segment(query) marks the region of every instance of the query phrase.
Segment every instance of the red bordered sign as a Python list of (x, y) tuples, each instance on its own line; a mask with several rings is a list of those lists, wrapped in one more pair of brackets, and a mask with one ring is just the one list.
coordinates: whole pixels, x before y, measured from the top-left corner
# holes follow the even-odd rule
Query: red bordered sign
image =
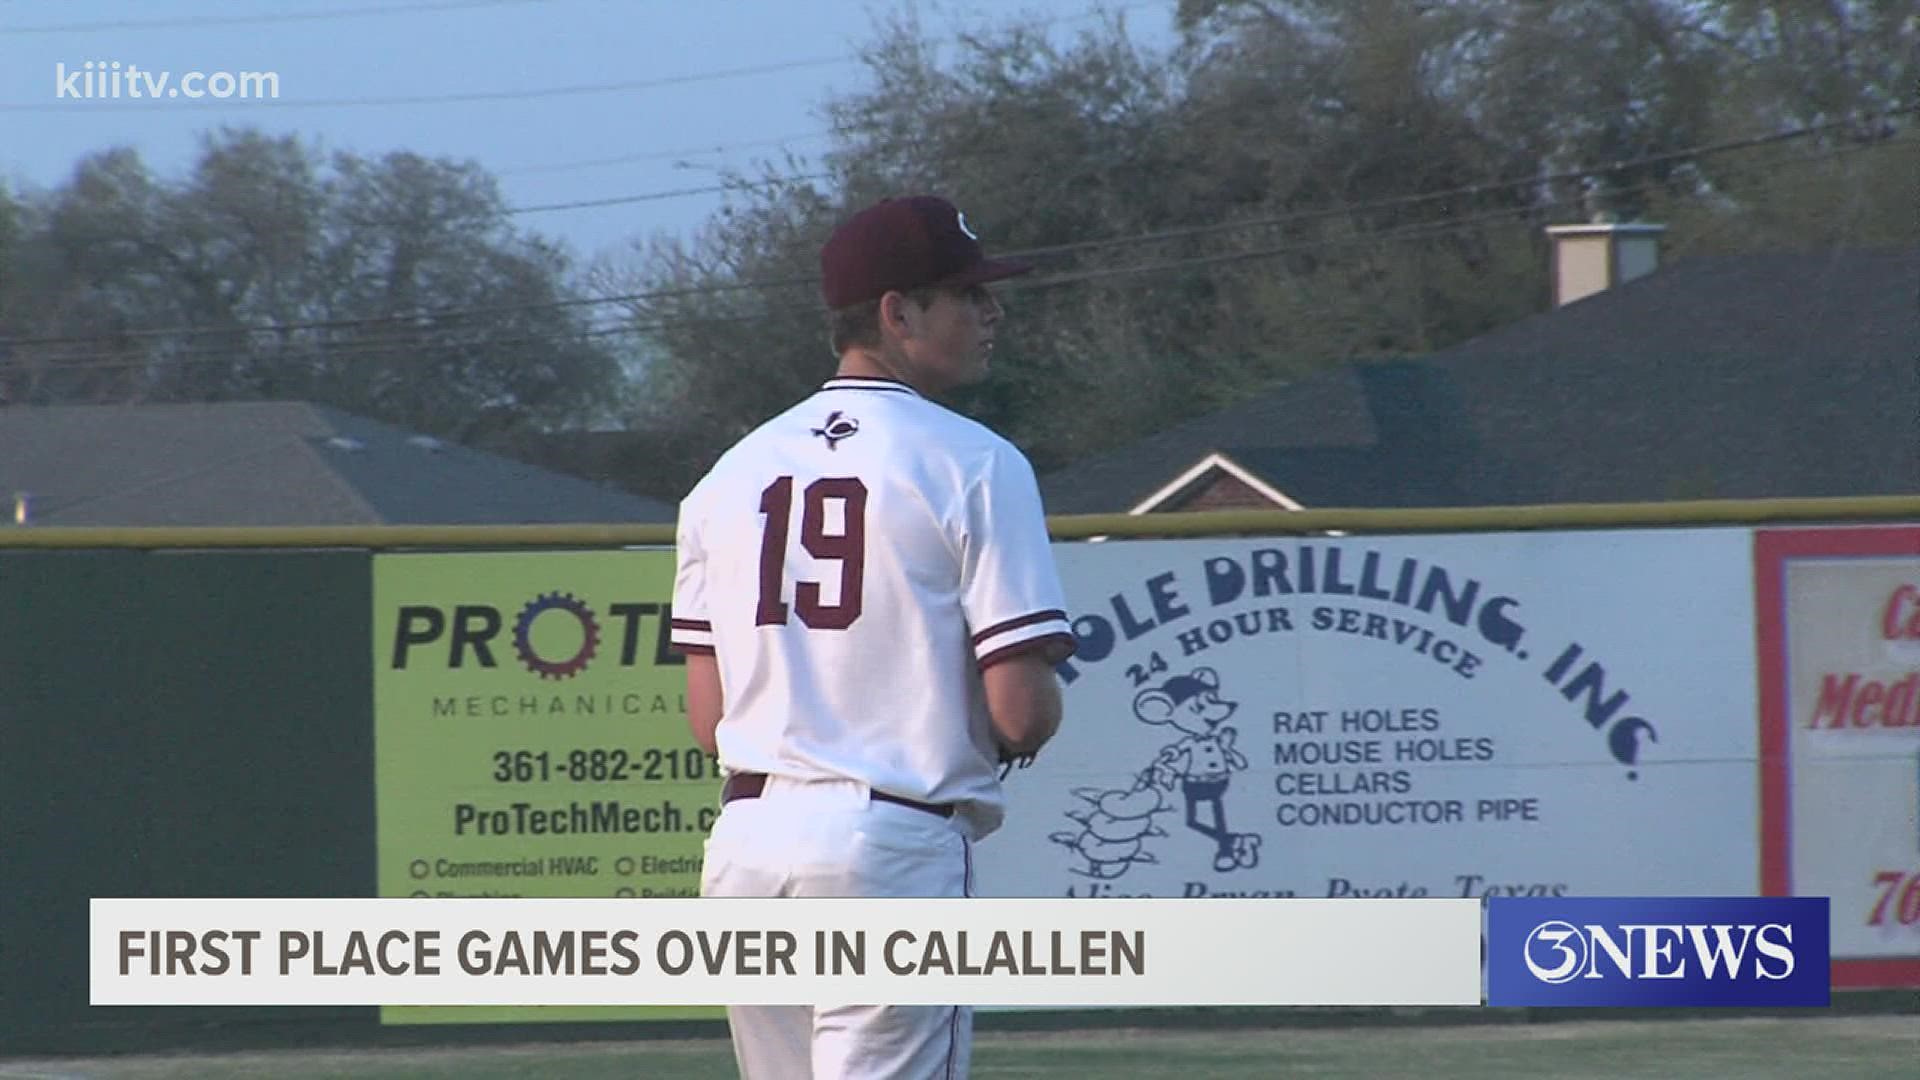
[(1920, 526), (1756, 530), (1755, 553), (1761, 752), (1761, 891), (1764, 896), (1829, 896), (1832, 900), (1832, 984), (1837, 988), (1920, 987)]

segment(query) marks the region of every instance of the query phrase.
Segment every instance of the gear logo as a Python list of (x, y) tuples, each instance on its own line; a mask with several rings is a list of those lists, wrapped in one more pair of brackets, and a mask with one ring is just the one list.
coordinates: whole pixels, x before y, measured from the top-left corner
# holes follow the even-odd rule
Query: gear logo
[[(573, 677), (586, 668), (596, 653), (599, 640), (599, 628), (591, 608), (570, 594), (550, 591), (525, 604), (516, 620), (513, 639), (515, 651), (524, 665), (543, 679), (564, 679)], [(542, 614), (554, 610), (566, 611), (577, 620), (581, 629), (581, 643), (574, 655), (563, 660), (553, 660), (542, 657), (533, 647), (531, 632), (533, 624)]]

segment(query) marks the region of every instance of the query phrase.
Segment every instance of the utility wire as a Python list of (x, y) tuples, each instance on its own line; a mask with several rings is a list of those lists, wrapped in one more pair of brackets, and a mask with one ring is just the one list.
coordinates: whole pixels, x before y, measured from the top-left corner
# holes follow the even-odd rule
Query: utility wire
[[(1010, 281), (1003, 287), (1009, 292), (1026, 292), (1092, 281), (1251, 260), (1329, 248), (1428, 238), (1469, 231), (1478, 225), (1536, 213), (1542, 206), (1508, 208), (1454, 221), (1427, 224), (1372, 234), (1359, 233), (1284, 245), (1051, 276), (1031, 281)], [(650, 333), (693, 326), (765, 320), (774, 316), (818, 314), (814, 309), (782, 304), (766, 311), (717, 315), (683, 315), (642, 323), (632, 323), (556, 335), (490, 336), (477, 340), (445, 341), (374, 341), (341, 343), (305, 342), (316, 362), (397, 354), (492, 348), (504, 345), (537, 344)], [(221, 346), (130, 358), (121, 353), (88, 353), (48, 359), (48, 371), (108, 370), (224, 363), (243, 364), (268, 359), (260, 354)], [(1549, 203), (1573, 204), (1579, 200), (1570, 198)]]
[[(1848, 120), (1826, 123), (1613, 162), (1592, 168), (1516, 178), (1420, 194), (1393, 197), (1344, 206), (1073, 242), (1004, 252), (1007, 257), (1039, 258), (1109, 247), (1149, 243), (1296, 224), (1330, 217), (1349, 216), (1560, 181), (1596, 177), (1658, 163), (1693, 159), (1804, 138), (1851, 124)], [(795, 277), (649, 290), (623, 294), (460, 309), (438, 309), (382, 316), (272, 324), (255, 327), (175, 327), (73, 336), (0, 337), (0, 346), (117, 343), (142, 339), (240, 333), (270, 333), (414, 323), (529, 311), (563, 309), (816, 285), (817, 276)], [(1920, 105), (1890, 111), (1889, 116), (1918, 112)], [(1867, 149), (1902, 140), (1886, 140), (1860, 146)]]
[[(1434, 201), (1469, 198), (1531, 186), (1594, 178), (1651, 166), (1693, 160), (1805, 138), (1853, 125), (1851, 121), (1842, 120), (1616, 161), (1593, 167), (1464, 186), (1442, 191), (1385, 198), (1347, 206), (1297, 212), (1273, 217), (1257, 218), (1031, 248), (1018, 253), (1022, 257), (1040, 257), (1092, 250), (1109, 246), (1190, 238), (1250, 228), (1297, 224), (1318, 219), (1408, 207)], [(1920, 105), (1895, 109), (1881, 115), (1889, 117), (1920, 112)]]
[[(301, 353), (265, 355), (220, 347), (184, 350), (164, 354), (130, 357), (116, 353), (93, 353), (53, 359), (37, 367), (24, 365), (11, 370), (57, 376), (68, 371), (166, 370), (187, 367), (230, 365), (241, 367), (252, 365), (267, 370), (297, 361), (320, 365), (388, 356), (448, 353), (524, 345), (550, 347), (558, 340), (567, 343), (608, 338), (638, 336), (686, 326), (764, 321), (770, 314), (795, 313), (801, 309), (789, 308), (776, 311), (681, 317), (653, 322), (629, 323), (553, 335), (488, 336), (479, 340), (435, 341), (351, 341), (343, 343), (306, 342)], [(0, 378), (10, 370), (0, 365)]]
[[(520, 90), (478, 91), (454, 94), (320, 99), (266, 98), (238, 98), (168, 102), (169, 109), (213, 109), (230, 108), (294, 110), (452, 104), (463, 103), (516, 101), (637, 91), (721, 81), (788, 71), (842, 65), (856, 58), (846, 57), (821, 57), (656, 78)], [(0, 104), (0, 112), (69, 112), (79, 110), (90, 112), (151, 111), (152, 104), (122, 104), (109, 100), (92, 99), (62, 103)]]
[[(655, 151), (626, 155), (514, 167), (497, 171), (495, 175), (506, 176), (557, 172), (703, 155), (722, 155), (738, 150), (785, 146), (792, 143), (818, 141), (835, 137), (841, 132), (831, 128), (773, 138), (727, 143), (670, 151)], [(1246, 112), (1250, 105), (1239, 98), (1227, 97), (1183, 104), (1178, 119), (1182, 122), (1223, 113)], [(1023, 152), (1016, 148), (985, 146), (969, 151), (974, 157), (994, 157)], [(1552, 77), (1552, 72), (1543, 68), (1525, 75), (1519, 85), (1523, 88)], [(1116, 14), (1156, 5), (1143, 3), (1117, 9)], [(1063, 19), (1045, 20), (1041, 25), (1093, 16), (1102, 12), (1091, 12), (1086, 15)]]
[(608, 157), (518, 167), (495, 171), (498, 177), (551, 173), (725, 153), (740, 149), (754, 149), (829, 138), (836, 134), (832, 129), (768, 139), (719, 144), (675, 150), (652, 151)]
[[(1004, 287), (1008, 293), (1033, 292), (1103, 280), (1129, 278), (1244, 262), (1333, 248), (1409, 242), (1469, 232), (1481, 226), (1535, 216), (1543, 210), (1581, 204), (1577, 195), (1520, 206), (1500, 208), (1462, 218), (1417, 224), (1371, 233), (1361, 232), (1271, 246), (1008, 281)], [(46, 361), (46, 371), (119, 370), (205, 364), (260, 362), (261, 355), (224, 346), (197, 350), (184, 350), (157, 357), (130, 358), (115, 352), (74, 354)], [(467, 350), (520, 344), (551, 345), (556, 336), (489, 337), (482, 341), (310, 343), (317, 362), (412, 353)], [(561, 341), (646, 334), (701, 325), (764, 321), (777, 316), (818, 315), (818, 310), (791, 305), (778, 305), (763, 311), (714, 315), (685, 315), (557, 335)], [(1834, 159), (1887, 144), (1873, 143), (1840, 148), (1779, 164), (1804, 164)], [(1621, 193), (1652, 192), (1665, 186), (1656, 180), (1620, 189)], [(785, 279), (782, 284), (813, 284), (815, 279)], [(700, 294), (708, 290), (688, 289), (680, 294)], [(752, 286), (728, 286), (735, 291)]]
[[(788, 71), (848, 65), (864, 60), (860, 53), (846, 53), (657, 78), (529, 89), (482, 91), (449, 94), (313, 99), (275, 98), (239, 98), (169, 101), (169, 108), (197, 110), (246, 109), (305, 110), (437, 105), (530, 100), (627, 92), (729, 80)], [(0, 103), (0, 112), (117, 112), (150, 111), (152, 105), (90, 99), (57, 103)], [(1104, 10), (1038, 21), (1043, 26), (1101, 16)], [(1158, 5), (1144, 2), (1114, 10), (1118, 13)]]
[[(1540, 174), (1521, 179), (1479, 184), (1437, 192), (1375, 200), (1363, 206), (1369, 210), (1391, 209), (1446, 198), (1466, 198), (1514, 189), (1529, 184), (1546, 184), (1593, 177), (1615, 172), (1710, 156), (1732, 150), (1753, 148), (1851, 126), (1853, 121), (1840, 121), (1640, 157), (1593, 168)], [(1363, 207), (1338, 207), (1289, 215), (1282, 219), (1248, 219), (1032, 248), (1013, 253), (1025, 257), (1062, 254), (1116, 245), (1195, 237), (1267, 224), (1293, 224), (1321, 217), (1343, 215)], [(784, 183), (828, 179), (833, 174), (816, 172), (756, 181), (644, 192), (629, 195), (511, 208), (504, 212), (511, 215), (603, 207), (746, 189), (778, 186)], [(1893, 109), (1880, 116), (1891, 117), (1920, 112), (1920, 105)]]
[(784, 184), (830, 178), (831, 173), (812, 173), (787, 176), (774, 179), (647, 192), (630, 195), (550, 204), (514, 207), (503, 212), (514, 215), (629, 204), (703, 194), (780, 186)]
[(0, 26), (0, 36), (88, 33), (105, 31), (191, 29), (219, 26), (331, 20), (368, 16), (417, 13), (550, 2), (550, 0), (444, 0), (444, 2), (306, 11), (256, 15), (216, 15), (27, 26)]
[[(737, 150), (781, 147), (800, 142), (814, 142), (835, 137), (840, 133), (832, 128), (771, 138), (714, 144), (677, 150), (656, 151), (513, 167), (495, 171), (497, 176), (535, 175), (698, 156), (726, 154)], [(1038, 20), (1037, 25), (1046, 26), (1083, 20), (1110, 14), (1125, 14), (1162, 5), (1154, 2), (1141, 2), (1110, 9), (1096, 9), (1077, 15)], [(1218, 106), (1235, 107), (1237, 102), (1220, 102)], [(1212, 112), (1214, 106), (1203, 106), (1197, 111)]]

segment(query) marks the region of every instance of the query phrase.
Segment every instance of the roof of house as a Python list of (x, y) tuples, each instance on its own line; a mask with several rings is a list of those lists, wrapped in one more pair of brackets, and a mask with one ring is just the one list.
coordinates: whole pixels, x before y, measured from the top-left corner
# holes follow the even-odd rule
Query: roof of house
[(672, 521), (675, 509), (664, 503), (407, 431), (323, 406), (295, 401), (200, 404), (0, 407), (0, 500), (25, 492), (31, 522), (48, 525), (180, 526), (225, 525), (656, 523)]
[(1208, 453), (1222, 453), (1303, 505), (1396, 507), (1912, 493), (1920, 479), (1920, 248), (1695, 258), (1416, 360), (1345, 364), (1051, 473), (1041, 481), (1050, 513), (1129, 511)]

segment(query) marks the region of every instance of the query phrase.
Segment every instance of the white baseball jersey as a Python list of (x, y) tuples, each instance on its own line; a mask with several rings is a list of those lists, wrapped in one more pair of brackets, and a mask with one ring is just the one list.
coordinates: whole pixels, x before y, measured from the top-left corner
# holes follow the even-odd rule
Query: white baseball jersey
[(723, 691), (723, 717), (716, 734), (721, 766), (807, 780), (856, 780), (887, 793), (934, 803), (955, 803), (976, 839), (999, 827), (1004, 808), (980, 669), (1025, 650), (1074, 644), (1034, 475), (1027, 459), (1005, 439), (891, 379), (836, 377), (814, 395), (759, 427), (726, 453), (680, 505), (671, 641), (683, 651), (716, 653)]

